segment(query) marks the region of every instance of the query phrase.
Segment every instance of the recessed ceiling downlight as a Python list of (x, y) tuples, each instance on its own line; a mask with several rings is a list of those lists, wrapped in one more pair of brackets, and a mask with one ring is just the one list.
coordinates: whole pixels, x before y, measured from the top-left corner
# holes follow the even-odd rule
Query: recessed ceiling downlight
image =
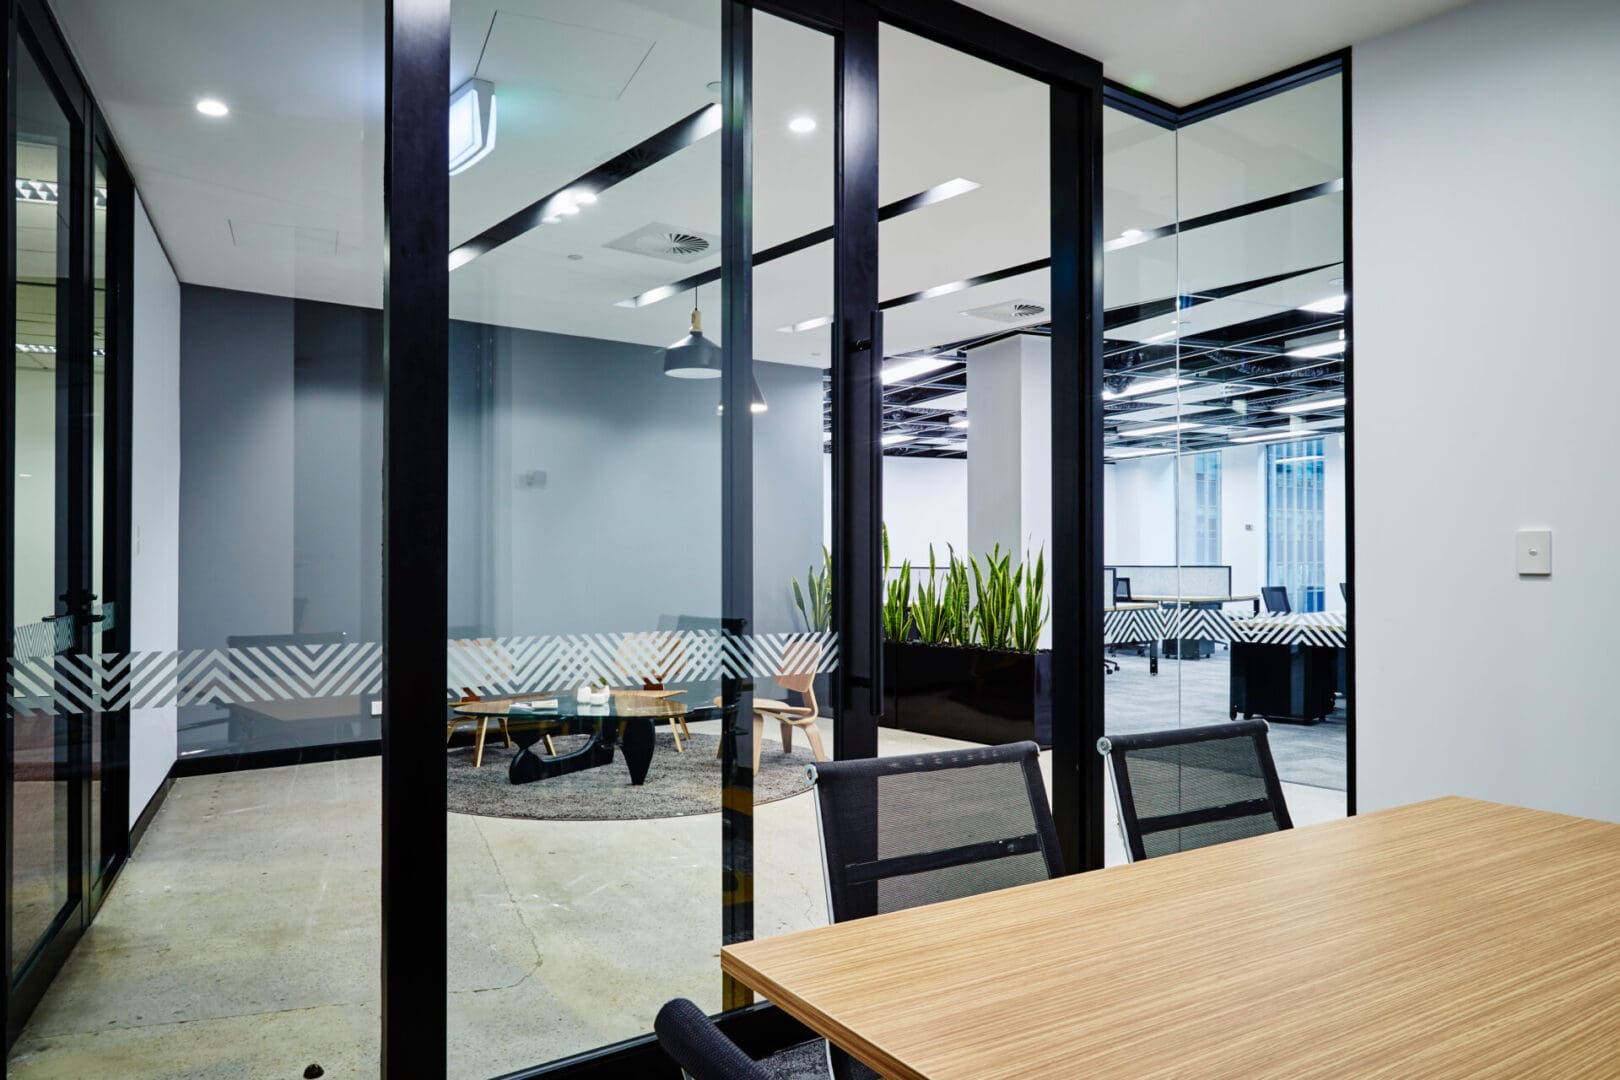
[(227, 116), (229, 112), (228, 106), (221, 100), (211, 97), (205, 97), (197, 101), (195, 107), (199, 113), (212, 118), (219, 118)]
[(807, 115), (800, 115), (791, 119), (788, 125), (790, 131), (796, 134), (807, 134), (813, 132), (817, 126), (816, 119)]

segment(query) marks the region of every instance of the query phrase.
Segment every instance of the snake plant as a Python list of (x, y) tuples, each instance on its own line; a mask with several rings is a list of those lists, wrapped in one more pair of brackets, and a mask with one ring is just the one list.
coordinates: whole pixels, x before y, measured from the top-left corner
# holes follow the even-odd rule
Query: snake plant
[(807, 568), (807, 585), (803, 588), (796, 576), (790, 580), (794, 602), (808, 631), (823, 632), (831, 630), (832, 584), (832, 564), (828, 548), (823, 544), (823, 570), (818, 574), (814, 567)]

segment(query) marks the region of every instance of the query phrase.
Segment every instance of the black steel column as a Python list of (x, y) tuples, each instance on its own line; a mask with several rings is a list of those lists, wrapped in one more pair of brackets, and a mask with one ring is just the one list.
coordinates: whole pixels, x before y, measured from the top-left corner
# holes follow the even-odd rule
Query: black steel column
[[(15, 349), (6, 350), (0, 365), (0, 415), (7, 421), (1, 440), (4, 460), (0, 469), (0, 498), (3, 502), (4, 527), (0, 532), (0, 553), (3, 557), (0, 586), (0, 633), (4, 633), (6, 664), (14, 657), (15, 615), (14, 539), (15, 535)], [(14, 1023), (11, 969), (13, 926), (13, 888), (14, 718), (8, 705), (3, 720), (4, 761), (0, 776), (3, 787), (3, 817), (0, 822), (4, 850), (0, 878), (4, 904), (0, 954), (8, 967), (0, 981), (0, 993), (4, 998), (6, 1022), (6, 1047), (8, 1052), (20, 1024)], [(15, 178), (16, 106), (15, 102), (17, 25), (14, 7), (6, 4), (4, 93), (6, 98), (5, 177)], [(4, 201), (4, 249), (5, 281), (0, 290), (0, 319), (10, 336), (15, 336), (16, 298), (16, 233), (16, 199), (8, 194)]]
[(386, 21), (384, 408), (382, 817), (382, 1077), (442, 1076), (446, 1057), (446, 806), (441, 722), (445, 703), (448, 481), (448, 140), (446, 115), (449, 78), (450, 0), (389, 0)]
[[(750, 633), (753, 625), (753, 522), (752, 317), (751, 126), (752, 10), (739, 0), (726, 0), (722, 16), (722, 261), (723, 357), (721, 446), (722, 454), (722, 623), (726, 633), (740, 636)], [(724, 945), (752, 939), (754, 933), (752, 679), (724, 678), (721, 685), (726, 731), (722, 739), (722, 938)], [(723, 976), (722, 1006), (728, 1010), (752, 1003), (752, 992), (728, 976)]]
[(846, 4), (837, 75), (837, 116), (835, 202), (835, 319), (832, 339), (833, 625), (838, 634), (839, 662), (834, 755), (840, 760), (877, 756), (877, 728), (882, 712), (882, 576), (880, 531), (882, 516), (881, 394), (882, 337), (877, 285), (878, 255), (878, 14), (870, 3), (852, 0)]
[(1054, 83), (1051, 94), (1051, 236), (1052, 354), (1051, 358), (1053, 543), (1052, 575), (1053, 723), (1053, 806), (1066, 869), (1074, 872), (1103, 866), (1103, 763), (1094, 746), (1103, 733), (1103, 642), (1102, 541), (1103, 481), (1101, 388), (1103, 372), (1101, 70), (1092, 89)]

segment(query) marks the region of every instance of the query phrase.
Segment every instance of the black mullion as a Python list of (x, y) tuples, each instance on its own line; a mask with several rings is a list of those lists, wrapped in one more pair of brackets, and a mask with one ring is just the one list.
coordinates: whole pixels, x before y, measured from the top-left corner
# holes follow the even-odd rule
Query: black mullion
[(1348, 630), (1346, 644), (1346, 814), (1353, 817), (1357, 811), (1357, 705), (1356, 681), (1357, 637), (1356, 633), (1355, 486), (1354, 353), (1357, 338), (1354, 327), (1353, 250), (1352, 116), (1351, 86), (1352, 53), (1348, 48), (1340, 53), (1342, 168), (1344, 195), (1342, 205), (1342, 241), (1345, 306), (1342, 316), (1346, 332), (1346, 347), (1341, 359), (1344, 391), (1346, 574), (1346, 625)]
[[(0, 548), (3, 559), (3, 580), (0, 584), (0, 631), (4, 632), (8, 667), (15, 650), (15, 581), (14, 566), (16, 449), (15, 444), (16, 198), (4, 199), (4, 244), (5, 280), (0, 301), (0, 318), (14, 347), (5, 351), (3, 387), (0, 391), (0, 406), (7, 421), (3, 443), (4, 468), (0, 468), (0, 496), (4, 502), (4, 525)], [(4, 762), (3, 766), (4, 816), (0, 831), (3, 835), (3, 939), (0, 943), (6, 969), (0, 976), (0, 996), (4, 997), (6, 1021), (6, 1044), (8, 1052), (15, 1036), (11, 962), (12, 958), (14, 778), (14, 718), (8, 705), (3, 725)], [(6, 7), (5, 61), (6, 133), (4, 154), (6, 178), (14, 183), (16, 128), (15, 80), (17, 39), (15, 8), (9, 2)]]
[[(726, 0), (722, 16), (722, 256), (723, 360), (721, 450), (722, 512), (722, 624), (727, 634), (743, 635), (751, 631), (753, 616), (753, 414), (751, 408), (752, 364), (752, 160), (751, 127), (752, 9), (740, 0)], [(727, 677), (722, 680), (723, 721), (722, 754), (722, 943), (748, 941), (754, 934), (754, 877), (752, 680)], [(732, 978), (723, 975), (722, 1007), (729, 1009), (751, 1004), (753, 992)]]
[(383, 596), (381, 1076), (441, 1075), (445, 1067), (447, 1038), (447, 838), (443, 751), (437, 726), (427, 722), (422, 709), (444, 701), (447, 604), (448, 465), (448, 136), (445, 113), (450, 74), (450, 0), (389, 0), (386, 13), (384, 204), (385, 214)]
[(1051, 95), (1052, 319), (1051, 382), (1053, 481), (1052, 667), (1053, 671), (1053, 805), (1065, 866), (1072, 872), (1103, 866), (1103, 761), (1094, 748), (1104, 728), (1102, 609), (1109, 600), (1102, 595), (1103, 461), (1102, 379), (1103, 375), (1101, 93), (1054, 84)]
[(880, 528), (882, 510), (881, 399), (882, 337), (877, 284), (879, 224), (878, 182), (878, 16), (872, 4), (853, 0), (845, 6), (845, 24), (839, 40), (836, 81), (835, 266), (835, 316), (832, 336), (833, 613), (840, 658), (836, 695), (835, 757), (842, 760), (877, 756), (877, 728), (881, 715), (882, 646), (881, 613), (882, 580)]

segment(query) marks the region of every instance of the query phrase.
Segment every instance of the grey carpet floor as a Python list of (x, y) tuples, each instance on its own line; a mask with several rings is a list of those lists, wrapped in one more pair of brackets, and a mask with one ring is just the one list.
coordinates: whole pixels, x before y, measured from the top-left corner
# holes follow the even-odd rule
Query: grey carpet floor
[[(1105, 678), (1105, 731), (1118, 735), (1223, 722), (1229, 719), (1229, 651), (1218, 648), (1213, 656), (1202, 660), (1161, 661), (1159, 676), (1149, 675), (1149, 660), (1122, 652), (1115, 657), (1122, 670)], [(1282, 781), (1342, 791), (1346, 789), (1346, 714), (1342, 697), (1328, 719), (1314, 726), (1272, 722), (1269, 739)]]
[[(630, 820), (674, 817), (719, 812), (721, 796), (721, 767), (715, 755), (719, 736), (694, 732), (683, 753), (676, 753), (672, 735), (661, 730), (644, 784), (633, 786), (620, 750), (609, 765), (520, 785), (510, 784), (507, 771), (515, 751), (500, 745), (499, 737), (492, 734), (480, 768), (473, 768), (471, 747), (447, 750), (447, 807), (451, 812), (493, 817), (547, 820)], [(791, 755), (782, 752), (780, 741), (767, 737), (764, 742), (759, 773), (755, 777), (755, 804), (768, 803), (806, 791), (810, 785), (804, 766), (815, 760), (800, 738)], [(584, 736), (557, 737), (556, 749), (563, 754), (584, 743)]]

